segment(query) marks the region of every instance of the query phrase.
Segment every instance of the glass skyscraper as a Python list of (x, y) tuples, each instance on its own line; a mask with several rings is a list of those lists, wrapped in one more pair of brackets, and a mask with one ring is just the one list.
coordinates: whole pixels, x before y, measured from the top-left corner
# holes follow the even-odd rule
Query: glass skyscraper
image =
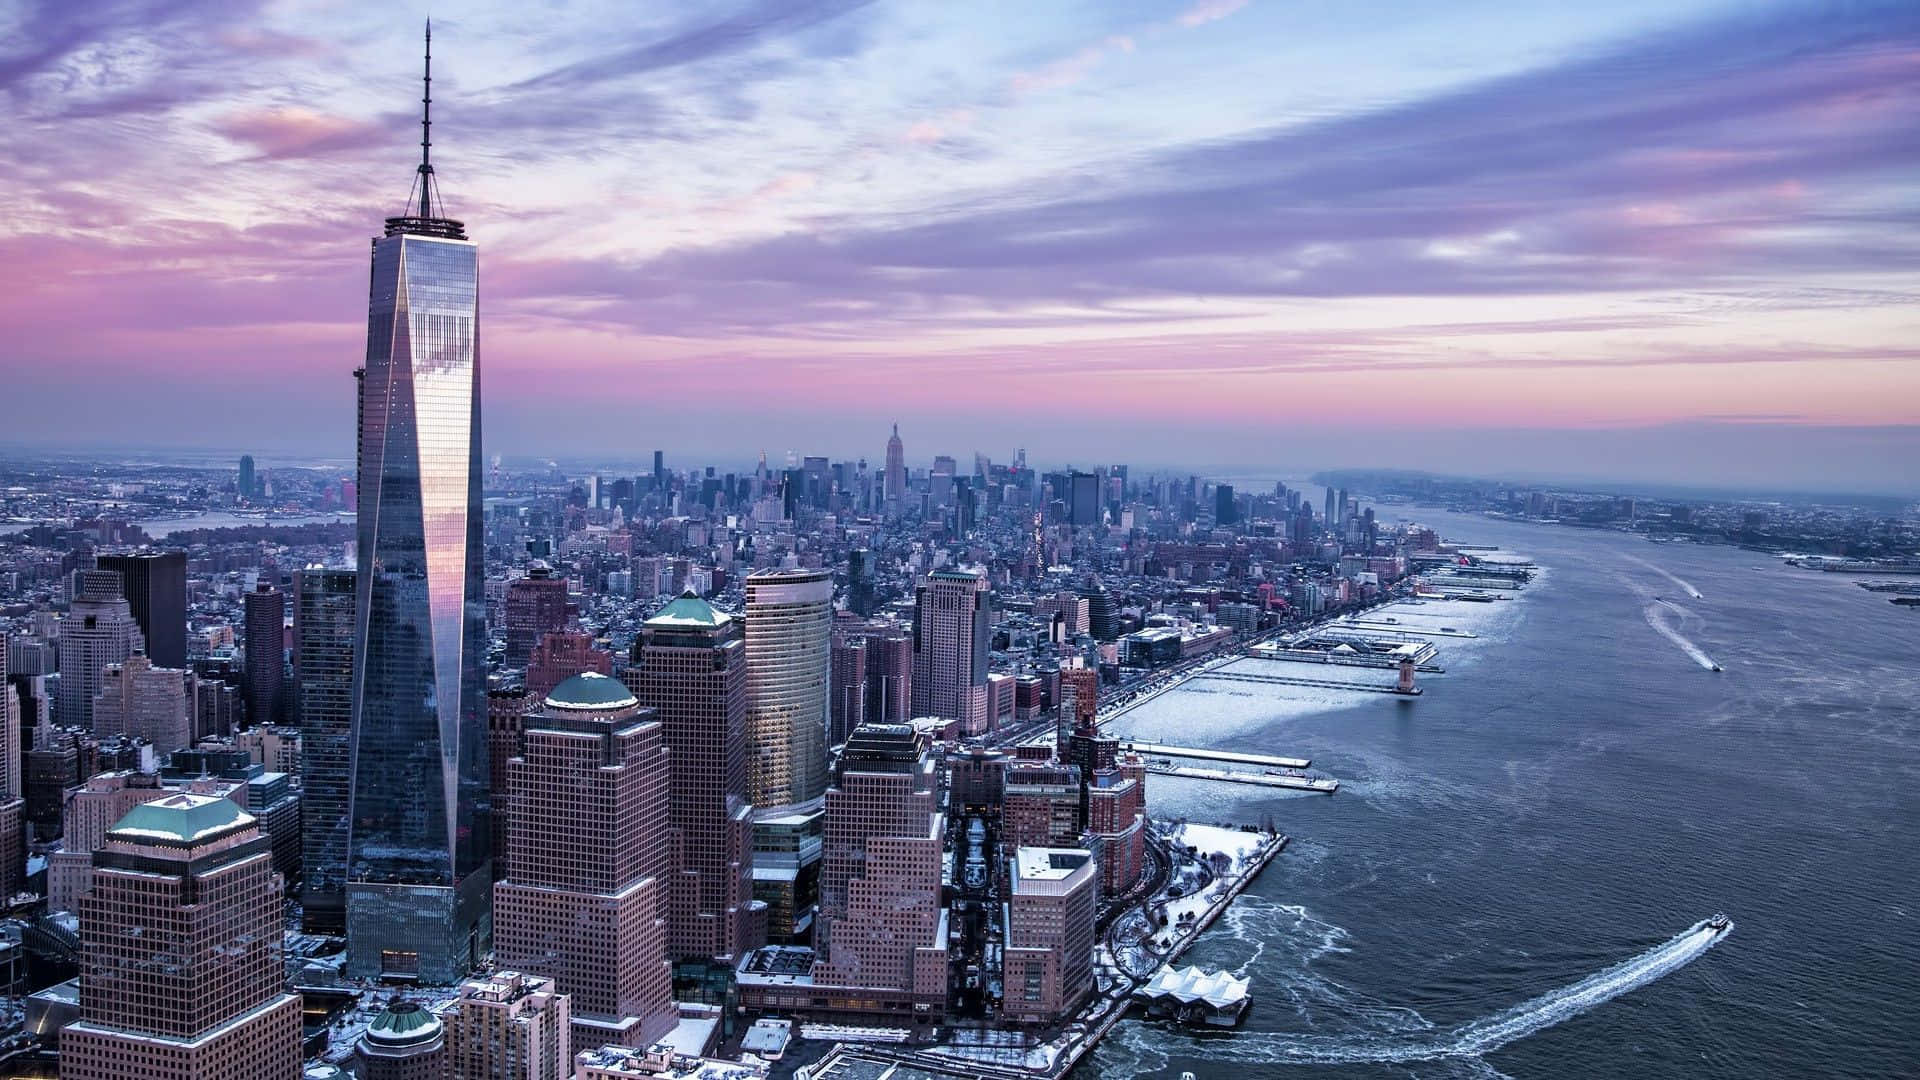
[(406, 216), (387, 219), (384, 235), (373, 242), (367, 353), (360, 377), (357, 581), (347, 897), (348, 975), (356, 977), (414, 977), (426, 983), (450, 984), (462, 978), (490, 948), (490, 820), (486, 717), (479, 371), (477, 341), (477, 252), (460, 222), (446, 218), (436, 199), (423, 122), (423, 160)]

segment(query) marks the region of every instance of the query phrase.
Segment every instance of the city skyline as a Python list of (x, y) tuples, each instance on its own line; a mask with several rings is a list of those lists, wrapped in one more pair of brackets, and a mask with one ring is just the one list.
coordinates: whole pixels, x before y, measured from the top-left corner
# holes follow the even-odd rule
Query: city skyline
[[(1920, 438), (1920, 361), (1913, 351), (1912, 142), (1902, 136), (1920, 51), (1920, 13), (1893, 3), (1850, 8), (1613, 5), (1603, 12), (1523, 14), (1475, 5), (1393, 19), (1212, 0), (996, 12), (855, 3), (738, 4), (716, 12), (529, 21), (486, 7), (442, 22), (437, 125), (455, 208), (489, 235), (489, 453), (610, 453), (640, 413), (654, 443), (710, 453), (722, 425), (748, 422), (766, 442), (876, 458), (889, 420), (905, 424), (911, 462), (930, 449), (1026, 445), (1052, 459), (1114, 457), (1148, 439), (1173, 463), (1387, 464), (1415, 453), (1437, 470), (1486, 472), (1519, 460), (1534, 474), (1909, 491)], [(137, 6), (24, 12), (0, 68), (21, 153), (8, 167), (3, 244), (19, 282), (0, 307), (16, 334), (0, 365), (25, 409), (11, 437), (47, 447), (73, 439), (63, 417), (88, 409), (90, 438), (120, 445), (198, 445), (214, 412), (228, 438), (284, 453), (346, 447), (365, 222), (401, 210), (418, 38), (388, 10), (348, 5), (328, 17)]]

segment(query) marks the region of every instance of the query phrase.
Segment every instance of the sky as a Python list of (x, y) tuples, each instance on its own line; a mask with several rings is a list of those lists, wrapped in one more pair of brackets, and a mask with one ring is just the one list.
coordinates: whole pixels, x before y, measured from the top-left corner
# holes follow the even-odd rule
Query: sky
[[(434, 14), (433, 159), (446, 205), (479, 244), (485, 449), (507, 455), (824, 453), (877, 459), (896, 419), (912, 459), (1027, 450), (1037, 461), (1252, 465), (1290, 472), (1338, 465), (1920, 494), (1920, 3), (1647, 2), (1490, 4), (1239, 0), (522, 2), (454, 4)], [(353, 369), (364, 355), (367, 239), (405, 205), (418, 155), (422, 9), (362, 0), (0, 0), (0, 444), (239, 447), (260, 453), (352, 453)]]

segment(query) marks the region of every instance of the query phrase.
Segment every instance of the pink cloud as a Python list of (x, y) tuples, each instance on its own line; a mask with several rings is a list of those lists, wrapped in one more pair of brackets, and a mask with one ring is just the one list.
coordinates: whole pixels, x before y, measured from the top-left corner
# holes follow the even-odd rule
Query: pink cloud
[(1228, 17), (1246, 6), (1249, 0), (1201, 0), (1176, 18), (1176, 22), (1183, 27), (1192, 28)]
[(215, 130), (230, 140), (250, 146), (262, 156), (270, 158), (302, 157), (339, 149), (379, 144), (386, 141), (392, 131), (379, 125), (325, 113), (299, 106), (283, 106), (231, 113), (215, 122)]

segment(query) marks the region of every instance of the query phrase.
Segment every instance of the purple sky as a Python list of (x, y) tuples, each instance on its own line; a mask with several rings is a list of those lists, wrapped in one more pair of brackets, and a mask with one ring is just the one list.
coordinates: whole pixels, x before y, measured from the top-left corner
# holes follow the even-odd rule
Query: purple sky
[[(761, 448), (878, 457), (889, 420), (900, 419), (913, 458), (1027, 447), (1036, 459), (1256, 465), (1284, 471), (1348, 464), (1769, 486), (1920, 491), (1920, 4), (1332, 5), (1229, 0), (935, 5), (844, 0), (720, 0), (681, 5), (477, 3), (436, 22), (435, 157), (448, 205), (481, 244), (484, 394), (489, 452), (638, 454), (656, 445), (743, 460)], [(417, 153), (418, 19), (385, 3), (0, 2), (0, 260), (1, 443), (237, 446), (268, 453), (351, 453), (352, 369), (363, 349), (367, 239), (402, 202)]]

